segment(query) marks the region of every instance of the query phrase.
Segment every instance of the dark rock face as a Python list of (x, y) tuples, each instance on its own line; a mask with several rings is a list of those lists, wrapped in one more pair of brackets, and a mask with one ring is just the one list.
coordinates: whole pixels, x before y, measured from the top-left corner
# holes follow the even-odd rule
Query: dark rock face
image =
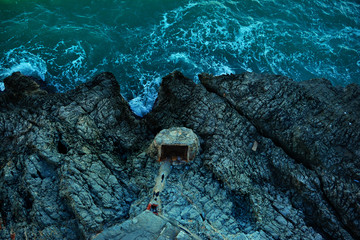
[(29, 100), (34, 96), (42, 95), (46, 95), (48, 93), (41, 89), (39, 84), (32, 77), (24, 76), (19, 72), (15, 72), (10, 76), (4, 79), (4, 84), (6, 88), (4, 92), (0, 92), (0, 106), (4, 109), (10, 105), (15, 104), (20, 101), (24, 101)]
[[(133, 239), (140, 236), (137, 228), (147, 236), (156, 239), (176, 238), (181, 239), (360, 239), (360, 86), (353, 84), (341, 89), (334, 87), (326, 80), (318, 79), (298, 83), (281, 76), (246, 73), (239, 75), (214, 76), (206, 74), (198, 76), (202, 84), (196, 84), (177, 71), (164, 77), (154, 109), (143, 119), (134, 118), (127, 103), (119, 93), (119, 86), (112, 73), (103, 73), (72, 91), (62, 94), (45, 92), (29, 77), (16, 73), (4, 80), (6, 89), (0, 96), (0, 239), (109, 239)], [(185, 166), (174, 166), (162, 195), (163, 215), (161, 219), (144, 212), (151, 197), (154, 180), (158, 170), (158, 163), (144, 152), (161, 129), (179, 126), (190, 128), (200, 137), (201, 151), (194, 161)]]
[[(72, 239), (87, 238), (99, 232), (104, 228), (127, 218), (130, 206), (139, 190), (134, 184), (130, 183), (127, 176), (129, 171), (123, 164), (129, 152), (138, 150), (147, 135), (131, 114), (127, 102), (119, 95), (119, 87), (113, 75), (109, 73), (103, 73), (90, 82), (66, 94), (42, 95), (29, 102), (29, 98), (17, 100), (10, 110), (0, 114), (1, 150), (0, 166), (1, 170), (0, 192), (2, 228), (0, 235), (3, 239), (9, 239), (11, 232), (16, 233), (18, 239), (27, 237), (31, 239)], [(13, 78), (14, 86), (19, 78)]]
[(360, 137), (359, 124), (360, 110), (358, 102), (360, 89), (358, 85), (351, 85), (344, 89), (338, 89), (332, 86), (326, 79), (316, 79), (301, 83), (295, 83), (283, 77), (261, 75), (250, 73), (229, 77), (213, 77), (205, 74), (200, 77), (206, 88), (227, 100), (227, 102), (258, 129), (260, 133), (269, 138), (286, 152), (288, 156), (295, 160), (298, 165), (304, 166), (304, 176), (296, 176), (297, 180), (304, 177), (307, 181), (316, 183), (313, 189), (300, 188), (292, 180), (291, 171), (284, 171), (284, 166), (280, 165), (276, 167), (276, 173), (281, 173), (279, 180), (287, 187), (295, 188), (300, 196), (296, 201), (301, 206), (310, 208), (305, 213), (310, 224), (321, 225), (325, 233), (338, 239), (348, 233), (355, 238), (360, 236), (360, 226), (358, 221), (360, 212), (359, 205), (359, 183), (356, 181), (360, 179)]

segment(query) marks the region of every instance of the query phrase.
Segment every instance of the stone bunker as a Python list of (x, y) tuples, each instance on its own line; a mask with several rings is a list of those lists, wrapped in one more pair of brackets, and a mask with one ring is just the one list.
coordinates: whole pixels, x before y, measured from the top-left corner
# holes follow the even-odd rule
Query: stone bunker
[(160, 194), (163, 190), (165, 186), (167, 176), (171, 173), (171, 165), (175, 165), (186, 164), (194, 159), (199, 150), (199, 141), (197, 135), (190, 129), (183, 127), (172, 127), (174, 128), (165, 129), (159, 132), (150, 146), (148, 150), (148, 154), (152, 157), (157, 159), (160, 164), (159, 172), (155, 180), (155, 185), (153, 191), (152, 197), (147, 207), (147, 210), (151, 211), (157, 215), (161, 212), (161, 205)]
[(187, 163), (194, 159), (199, 150), (199, 141), (197, 135), (190, 129), (183, 127), (172, 127), (174, 128), (165, 129), (159, 132), (152, 143), (149, 148), (150, 155), (153, 157), (157, 157), (157, 160), (161, 162), (164, 161), (169, 161), (173, 164), (178, 164)]

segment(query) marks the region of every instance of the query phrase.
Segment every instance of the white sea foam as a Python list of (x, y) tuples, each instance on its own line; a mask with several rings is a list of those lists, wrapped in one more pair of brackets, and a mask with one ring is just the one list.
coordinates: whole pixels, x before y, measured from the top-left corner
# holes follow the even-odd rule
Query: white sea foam
[[(125, 77), (133, 79), (140, 79), (146, 75), (146, 85), (141, 81), (141, 87), (134, 87), (137, 83), (133, 80), (126, 86), (132, 90), (133, 96), (129, 98), (133, 111), (140, 116), (149, 111), (155, 98), (158, 84), (152, 84), (155, 78), (149, 76), (155, 73), (164, 76), (175, 69), (182, 71), (185, 75), (197, 82), (197, 73), (208, 72), (216, 75), (234, 73), (246, 71), (267, 72), (289, 76), (299, 80), (303, 73), (303, 63), (316, 67), (307, 72), (310, 77), (324, 73), (321, 69), (320, 63), (312, 59), (314, 48), (322, 49), (329, 53), (333, 52), (330, 42), (333, 38), (330, 33), (325, 33), (320, 29), (316, 30), (317, 34), (310, 33), (301, 37), (306, 44), (299, 42), (292, 42), (295, 35), (306, 34), (306, 30), (295, 30), (301, 27), (302, 22), (290, 25), (283, 19), (264, 18), (251, 13), (244, 14), (244, 8), (247, 4), (231, 1), (190, 1), (190, 3), (175, 8), (164, 13), (157, 24), (153, 25), (149, 34), (141, 27), (135, 30), (129, 28), (129, 38), (142, 36), (137, 48), (132, 49), (132, 54), (123, 54), (120, 50), (114, 62), (126, 72)], [(268, 4), (277, 5), (275, 1), (269, 0)], [(292, 11), (288, 11), (288, 15), (294, 15)], [(342, 74), (332, 69), (337, 74)], [(301, 19), (294, 16), (296, 20)]]
[[(20, 72), (25, 75), (37, 77), (44, 80), (47, 72), (47, 68), (46, 63), (42, 58), (36, 55), (29, 52), (22, 47), (18, 48), (15, 48), (7, 52), (4, 57), (1, 61), (0, 68), (0, 79), (3, 79), (8, 76), (15, 72)], [(2, 82), (0, 87), (3, 91), (5, 87)]]
[[(21, 47), (0, 56), (0, 78), (17, 70), (46, 79), (60, 91), (66, 91), (87, 80), (101, 71), (109, 71), (114, 73), (120, 84), (122, 93), (126, 99), (130, 99), (130, 105), (135, 113), (142, 116), (151, 109), (162, 77), (177, 68), (197, 83), (197, 73), (206, 72), (218, 75), (247, 71), (264, 72), (284, 75), (300, 80), (316, 77), (326, 77), (336, 84), (358, 81), (360, 61), (358, 37), (360, 36), (358, 12), (360, 5), (353, 0), (336, 1), (332, 3), (322, 0), (301, 2), (297, 1), (287, 4), (274, 0), (254, 0), (244, 1), (222, 0), (213, 1), (203, 0), (190, 0), (168, 5), (152, 14), (140, 17), (148, 20), (143, 23), (127, 16), (122, 15), (124, 7), (120, 11), (112, 6), (110, 11), (104, 7), (104, 19), (97, 11), (92, 13), (90, 8), (84, 12), (75, 10), (71, 16), (59, 14), (64, 25), (44, 26), (44, 31), (37, 31), (35, 36)], [(7, 43), (0, 43), (2, 49), (22, 40), (13, 33), (18, 26), (9, 21), (5, 30), (11, 30)], [(27, 13), (27, 20), (36, 19), (32, 24), (43, 21), (48, 22), (48, 15), (53, 15), (44, 8), (34, 17)], [(332, 18), (337, 18), (340, 24), (330, 23)], [(23, 16), (15, 18), (22, 21)], [(84, 17), (88, 19), (84, 25)]]
[[(88, 56), (83, 46), (83, 42), (79, 40), (75, 42), (67, 42), (61, 41), (56, 45), (55, 50), (55, 58), (50, 61), (50, 65), (56, 65), (59, 69), (56, 75), (52, 75), (53, 85), (59, 90), (57, 91), (63, 92), (73, 88), (78, 85), (92, 78), (98, 71), (98, 67), (100, 68), (105, 62), (106, 65), (106, 59), (104, 58), (102, 62), (99, 62), (98, 66), (94, 67), (88, 66), (87, 60)], [(66, 84), (63, 83), (66, 82)]]
[(43, 80), (45, 79), (46, 69), (45, 67), (45, 69), (40, 66), (34, 66), (33, 63), (28, 62), (24, 61), (22, 61), (17, 64), (12, 65), (10, 68), (1, 69), (0, 72), (1, 79), (2, 78), (8, 76), (15, 72), (20, 72), (25, 75), (31, 76), (35, 76), (40, 78)]
[[(159, 77), (155, 77), (155, 78), (151, 80), (146, 82), (143, 87), (143, 92), (141, 93), (131, 100), (129, 102), (130, 107), (135, 114), (141, 117), (145, 116), (152, 108), (156, 99), (158, 94), (157, 90), (161, 82), (161, 78)], [(144, 78), (139, 81), (144, 82), (145, 80)]]
[[(218, 11), (227, 10), (225, 4), (220, 4), (215, 1), (209, 2), (203, 1), (182, 6), (165, 13), (158, 25), (154, 26), (153, 30), (148, 36), (144, 36), (141, 46), (141, 52), (133, 52), (125, 55), (119, 52), (114, 62), (118, 65), (126, 65), (131, 67), (125, 70), (131, 73), (131, 77), (140, 79), (141, 86), (141, 91), (136, 91), (130, 103), (131, 108), (136, 115), (143, 116), (150, 111), (157, 96), (157, 91), (161, 80), (160, 76), (163, 76), (175, 69), (181, 70), (186, 76), (192, 78), (196, 83), (198, 80), (197, 75), (202, 72), (208, 72), (217, 75), (235, 73), (234, 68), (225, 56), (219, 55), (217, 57), (215, 52), (220, 51), (221, 54), (229, 54), (229, 48), (238, 53), (248, 46), (254, 41), (245, 41), (239, 42), (239, 39), (235, 39), (235, 32), (229, 32), (227, 28), (228, 21), (232, 21), (232, 24), (236, 26), (234, 29), (238, 29), (242, 27), (228, 16), (226, 20), (222, 16), (218, 16), (211, 21), (207, 18), (199, 17), (194, 21), (185, 26), (183, 22), (184, 18), (188, 16), (197, 15), (204, 6), (210, 5)], [(253, 34), (258, 25), (246, 26), (241, 30), (244, 38), (246, 34)], [(153, 56), (157, 59), (165, 59), (165, 62), (160, 60), (156, 71), (159, 77), (151, 77), (151, 70), (157, 63)], [(144, 71), (151, 62), (150, 71)], [(245, 66), (248, 71), (250, 67)], [(138, 69), (142, 69), (141, 73)], [(145, 74), (146, 78), (142, 78)]]
[(196, 64), (196, 59), (192, 59), (192, 58), (189, 53), (183, 52), (179, 52), (181, 53), (174, 53), (169, 56), (168, 61), (174, 63), (180, 63), (184, 65), (188, 65), (195, 69), (200, 67)]

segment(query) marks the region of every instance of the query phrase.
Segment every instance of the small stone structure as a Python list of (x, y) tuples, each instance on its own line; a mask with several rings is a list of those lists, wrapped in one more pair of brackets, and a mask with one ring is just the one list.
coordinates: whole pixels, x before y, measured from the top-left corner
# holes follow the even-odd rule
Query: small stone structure
[(187, 163), (194, 159), (199, 150), (199, 141), (197, 135), (190, 129), (183, 127), (172, 127), (174, 128), (165, 129), (159, 132), (150, 146), (147, 152), (153, 157), (157, 157), (157, 160), (161, 162), (164, 161), (170, 161), (174, 164), (178, 164)]
[(194, 159), (199, 150), (199, 141), (197, 135), (190, 129), (183, 127), (172, 127), (174, 128), (165, 129), (159, 132), (156, 136), (154, 140), (148, 149), (148, 153), (151, 157), (155, 158), (160, 162), (160, 166), (158, 175), (155, 180), (155, 184), (152, 197), (146, 209), (150, 211), (157, 215), (161, 212), (161, 205), (160, 194), (163, 190), (165, 186), (167, 176), (171, 173), (171, 165), (177, 164), (175, 165), (185, 164)]

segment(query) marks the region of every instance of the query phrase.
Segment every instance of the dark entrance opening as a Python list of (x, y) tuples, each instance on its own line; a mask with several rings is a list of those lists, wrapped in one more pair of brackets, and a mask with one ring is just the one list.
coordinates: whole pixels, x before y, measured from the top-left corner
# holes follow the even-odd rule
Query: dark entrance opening
[(188, 146), (186, 145), (161, 145), (161, 149), (159, 161), (169, 160), (174, 161), (183, 161), (188, 162)]
[(67, 154), (68, 150), (66, 146), (61, 139), (60, 141), (58, 141), (57, 149), (59, 153), (63, 154)]

